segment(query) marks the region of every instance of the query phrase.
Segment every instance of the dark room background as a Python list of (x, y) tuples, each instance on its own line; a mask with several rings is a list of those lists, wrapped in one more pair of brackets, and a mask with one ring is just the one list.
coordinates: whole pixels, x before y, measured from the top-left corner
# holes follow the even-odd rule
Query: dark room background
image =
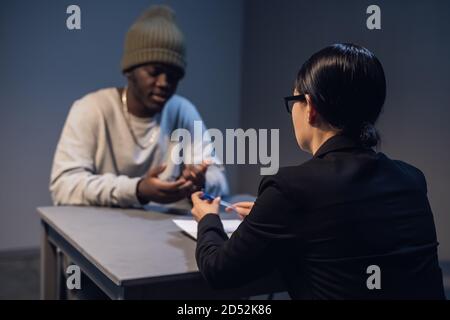
[[(188, 52), (187, 74), (178, 91), (196, 104), (208, 126), (224, 130), (228, 128), (280, 128), (280, 165), (299, 164), (311, 157), (296, 147), (291, 121), (283, 106), (282, 96), (290, 95), (297, 70), (311, 54), (327, 45), (338, 42), (354, 42), (367, 47), (375, 53), (384, 65), (388, 87), (385, 109), (378, 124), (382, 137), (381, 150), (393, 158), (404, 160), (420, 168), (427, 176), (429, 196), (436, 222), (442, 260), (450, 260), (450, 199), (447, 185), (450, 180), (450, 60), (450, 2), (445, 0), (423, 1), (354, 1), (252, 0), (132, 1), (80, 0), (73, 2), (53, 0), (25, 1), (2, 1), (0, 13), (0, 86), (2, 95), (0, 110), (1, 187), (0, 198), (0, 251), (39, 247), (39, 222), (35, 207), (51, 205), (48, 187), (51, 164), (56, 144), (70, 106), (77, 99), (91, 91), (110, 86), (124, 85), (119, 65), (125, 32), (143, 9), (154, 3), (167, 3), (177, 12), (177, 19), (186, 37)], [(226, 166), (233, 193), (255, 193), (260, 179), (258, 165)], [(82, 11), (82, 30), (70, 31), (65, 27), (66, 9), (69, 4), (78, 4)], [(381, 9), (381, 30), (368, 30), (366, 26), (366, 7), (376, 3)]]

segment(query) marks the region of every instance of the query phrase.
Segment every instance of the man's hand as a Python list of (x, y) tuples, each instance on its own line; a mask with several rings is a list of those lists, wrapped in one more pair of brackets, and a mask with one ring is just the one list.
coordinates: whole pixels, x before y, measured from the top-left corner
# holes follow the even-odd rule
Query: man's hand
[(137, 196), (142, 205), (151, 201), (164, 204), (178, 201), (190, 195), (193, 190), (193, 182), (182, 177), (175, 181), (171, 182), (164, 181), (158, 178), (158, 175), (165, 170), (166, 166), (162, 166), (150, 169), (144, 178), (139, 181), (137, 188)]
[(229, 207), (228, 207), (224, 210), (229, 213), (233, 212), (237, 212), (241, 220), (245, 218), (250, 212), (254, 205), (254, 202), (238, 202)]
[(181, 177), (188, 181), (190, 181), (193, 183), (193, 187), (194, 191), (198, 191), (204, 188), (205, 188), (206, 178), (206, 172), (210, 163), (205, 161), (198, 165), (189, 164), (185, 165), (184, 164), (184, 168)]
[(195, 220), (198, 222), (206, 215), (210, 213), (217, 214), (218, 214), (219, 210), (220, 201), (220, 197), (215, 198), (213, 201), (207, 200), (202, 200), (200, 197), (202, 196), (202, 192), (196, 192), (191, 195), (191, 197), (193, 205), (191, 212), (193, 215)]

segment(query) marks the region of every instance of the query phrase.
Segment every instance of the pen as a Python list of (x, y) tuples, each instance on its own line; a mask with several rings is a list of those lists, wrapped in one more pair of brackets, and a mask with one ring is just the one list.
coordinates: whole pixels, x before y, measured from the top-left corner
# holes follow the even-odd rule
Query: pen
[[(211, 201), (215, 199), (216, 198), (204, 192), (200, 198), (203, 200), (209, 200)], [(229, 207), (234, 208), (232, 204), (228, 202), (221, 200), (219, 204), (225, 207)]]

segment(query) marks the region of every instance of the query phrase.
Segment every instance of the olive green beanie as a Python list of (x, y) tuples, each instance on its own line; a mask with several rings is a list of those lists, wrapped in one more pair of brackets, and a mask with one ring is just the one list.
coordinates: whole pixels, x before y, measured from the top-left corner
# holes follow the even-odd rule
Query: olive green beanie
[(186, 66), (185, 55), (185, 48), (183, 36), (175, 21), (175, 15), (173, 10), (166, 6), (161, 5), (151, 7), (142, 14), (129, 29), (125, 39), (124, 52), (121, 64), (122, 71), (124, 72), (135, 66), (147, 63), (156, 62), (169, 64), (179, 67), (184, 72)]

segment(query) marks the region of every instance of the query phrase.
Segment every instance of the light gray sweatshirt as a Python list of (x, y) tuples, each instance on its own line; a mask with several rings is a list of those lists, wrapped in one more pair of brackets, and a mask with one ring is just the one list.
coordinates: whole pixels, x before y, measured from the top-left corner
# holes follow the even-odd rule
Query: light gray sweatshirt
[[(174, 163), (170, 155), (177, 142), (170, 141), (170, 136), (175, 129), (182, 128), (187, 129), (194, 137), (194, 121), (201, 121), (201, 117), (193, 104), (182, 96), (174, 95), (166, 104), (162, 112), (151, 118), (139, 118), (129, 114), (126, 117), (118, 90), (114, 88), (108, 88), (91, 93), (76, 101), (71, 108), (65, 124), (55, 153), (50, 182), (50, 191), (55, 205), (92, 205), (128, 207), (141, 205), (136, 196), (137, 183), (150, 168), (166, 163), (167, 168), (159, 177), (165, 180), (176, 178), (181, 174), (181, 166)], [(210, 156), (217, 164), (209, 167), (206, 173), (206, 192), (216, 195), (227, 195), (228, 187), (223, 168), (211, 154)], [(132, 132), (138, 140), (141, 147), (134, 142)], [(181, 207), (185, 207), (186, 201), (182, 202)]]

